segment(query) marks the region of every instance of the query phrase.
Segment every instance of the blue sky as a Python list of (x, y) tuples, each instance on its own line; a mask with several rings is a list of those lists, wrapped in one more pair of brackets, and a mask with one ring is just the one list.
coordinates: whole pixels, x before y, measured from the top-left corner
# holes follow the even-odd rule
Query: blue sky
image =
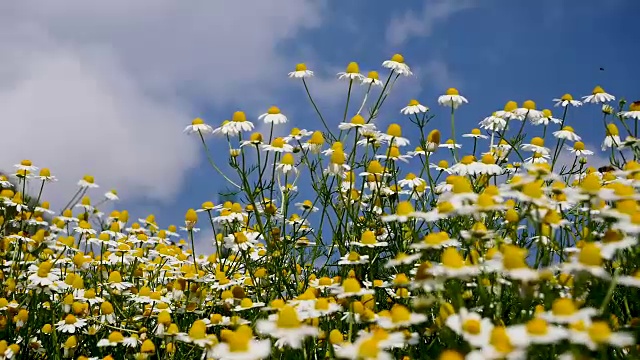
[[(638, 32), (634, 20), (640, 5), (633, 1), (542, 1), (536, 2), (514, 1), (470, 1), (462, 2), (415, 1), (397, 2), (391, 7), (384, 1), (354, 1), (345, 3), (330, 2), (324, 10), (322, 25), (302, 32), (294, 38), (279, 43), (277, 48), (291, 59), (290, 63), (305, 62), (322, 77), (323, 84), (350, 61), (358, 61), (363, 71), (379, 69), (381, 62), (399, 51), (416, 71), (417, 79), (400, 82), (380, 121), (386, 123), (403, 120), (397, 111), (410, 99), (414, 98), (431, 107), (437, 117), (432, 124), (441, 129), (446, 137), (449, 133), (447, 110), (438, 108), (436, 98), (448, 87), (456, 87), (471, 103), (461, 108), (457, 115), (458, 133), (467, 132), (484, 117), (501, 108), (507, 100), (523, 101), (529, 99), (536, 101), (539, 108), (554, 108), (551, 99), (569, 92), (577, 98), (589, 94), (595, 85), (601, 85), (610, 93), (633, 101), (640, 96), (640, 84), (635, 81), (637, 60), (640, 50), (634, 45)], [(163, 223), (181, 221), (185, 210), (213, 197), (221, 182), (202, 157), (199, 165), (190, 172), (186, 184), (175, 201), (157, 206), (156, 216)], [(287, 87), (263, 104), (262, 110), (273, 104), (278, 105), (291, 118), (286, 130), (294, 126), (316, 129), (321, 126), (305, 98), (301, 85), (282, 74), (282, 81), (288, 81)], [(574, 110), (568, 121), (593, 149), (597, 150), (603, 134), (599, 109), (594, 105)], [(332, 114), (333, 124), (338, 125), (347, 84), (329, 88), (338, 92), (337, 100), (328, 94), (322, 94), (320, 100), (323, 112)], [(203, 115), (213, 124), (229, 116), (237, 107), (203, 108)], [(223, 140), (210, 139), (210, 143), (218, 149)], [(314, 79), (309, 82), (313, 93), (314, 85)]]
[[(69, 0), (58, 6), (10, 3), (0, 5), (0, 24), (0, 62), (7, 71), (0, 71), (0, 117), (19, 118), (16, 140), (27, 133), (48, 148), (23, 149), (0, 157), (3, 168), (27, 156), (41, 166), (50, 166), (61, 180), (60, 191), (47, 193), (51, 198), (73, 193), (73, 183), (85, 172), (94, 173), (105, 190), (116, 186), (126, 198), (115, 207), (128, 209), (137, 217), (152, 212), (161, 224), (181, 223), (186, 209), (214, 199), (222, 181), (208, 165), (197, 140), (180, 132), (197, 115), (214, 126), (241, 108), (254, 120), (271, 105), (278, 105), (290, 120), (283, 132), (294, 126), (315, 129), (321, 126), (305, 96), (301, 84), (285, 76), (299, 62), (305, 62), (318, 76), (309, 82), (313, 94), (333, 126), (340, 122), (347, 86), (334, 77), (351, 61), (358, 61), (362, 71), (380, 70), (380, 63), (399, 51), (417, 75), (412, 79), (400, 79), (379, 120), (383, 124), (406, 121), (398, 112), (413, 97), (430, 107), (437, 117), (431, 124), (449, 135), (448, 110), (437, 107), (436, 98), (449, 87), (456, 87), (471, 102), (456, 114), (458, 134), (469, 131), (484, 117), (501, 108), (507, 100), (535, 100), (540, 108), (552, 108), (551, 99), (569, 92), (577, 98), (589, 94), (595, 85), (630, 101), (640, 99), (640, 83), (636, 81), (638, 27), (634, 23), (640, 4), (633, 0), (508, 1), (504, 0), (330, 1), (275, 0), (271, 2), (152, 2), (134, 7), (124, 0), (101, 4), (99, 10), (78, 0)], [(575, 110), (568, 121), (595, 151), (603, 136), (599, 109), (594, 105)], [(78, 140), (50, 141), (46, 136), (68, 128), (82, 135)], [(224, 139), (209, 138), (213, 152), (227, 151)]]

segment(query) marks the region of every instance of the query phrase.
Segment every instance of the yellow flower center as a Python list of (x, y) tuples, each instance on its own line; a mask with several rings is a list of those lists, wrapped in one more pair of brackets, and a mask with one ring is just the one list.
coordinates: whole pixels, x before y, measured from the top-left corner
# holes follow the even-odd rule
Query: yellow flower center
[(438, 167), (446, 169), (449, 167), (449, 162), (448, 164), (447, 160), (443, 160), (439, 161), (437, 165), (438, 165)]
[(585, 150), (585, 145), (584, 143), (580, 141), (576, 141), (573, 146), (574, 150), (581, 151)]
[(450, 268), (459, 269), (465, 267), (464, 259), (456, 249), (452, 247), (448, 247), (443, 251), (441, 261), (444, 266)]
[(564, 94), (561, 98), (561, 100), (565, 101), (569, 101), (573, 100), (573, 98), (571, 94), (565, 93), (567, 94)]
[(108, 281), (108, 282), (113, 283), (118, 283), (122, 282), (122, 278), (120, 273), (117, 271), (112, 271), (109, 276)]
[(439, 130), (435, 129), (430, 132), (427, 137), (427, 142), (429, 143), (436, 144), (440, 144), (441, 138), (441, 134)]
[(604, 93), (605, 93), (605, 92), (601, 86), (595, 86), (592, 92), (593, 95)]
[(359, 70), (359, 66), (357, 62), (351, 62), (347, 65), (346, 72), (346, 73), (351, 74), (356, 74), (360, 72)]
[(368, 78), (376, 80), (379, 80), (379, 75), (377, 71), (370, 71), (367, 76)]
[(419, 105), (419, 102), (417, 100), (413, 99), (411, 99), (408, 104), (408, 106), (415, 106)]
[(487, 165), (494, 164), (496, 163), (496, 159), (490, 154), (484, 154), (482, 158), (482, 163), (487, 164)]
[(615, 136), (619, 135), (619, 131), (616, 125), (612, 123), (608, 124), (607, 125), (606, 132), (607, 136)]
[(395, 124), (390, 124), (388, 128), (387, 129), (387, 133), (389, 136), (396, 137), (401, 137), (402, 135), (402, 130), (400, 125), (393, 123)]
[(477, 203), (478, 207), (483, 208), (489, 208), (495, 205), (495, 202), (492, 195), (484, 193), (478, 196)]
[(288, 305), (286, 305), (278, 312), (277, 325), (280, 328), (296, 328), (300, 327), (300, 321), (297, 314), (296, 310), (292, 307)]
[(206, 324), (204, 321), (200, 320), (196, 320), (192, 325), (188, 333), (190, 338), (195, 339), (204, 339), (206, 336)]
[(455, 208), (452, 203), (448, 202), (449, 201), (446, 201), (438, 203), (437, 208), (438, 212), (444, 214), (449, 213), (455, 210)]
[(278, 137), (272, 141), (271, 146), (277, 148), (283, 148), (285, 144), (284, 138)]
[(404, 306), (400, 305), (395, 305), (391, 310), (391, 318), (393, 323), (400, 323), (409, 321), (411, 316), (411, 311), (410, 313), (409, 309)]
[(241, 302), (240, 306), (243, 308), (250, 308), (254, 305), (253, 304), (252, 300), (248, 298), (245, 298), (241, 300)]
[(379, 349), (378, 346), (378, 340), (372, 337), (366, 340), (361, 343), (358, 349), (358, 358), (365, 359), (374, 359), (378, 358)]
[(576, 312), (576, 308), (574, 303), (571, 299), (565, 298), (561, 298), (554, 301), (552, 305), (552, 312), (554, 315), (565, 316), (571, 315)]
[(471, 134), (476, 135), (481, 135), (481, 130), (477, 128), (473, 128), (475, 129), (472, 129)]
[(465, 320), (462, 326), (463, 331), (475, 335), (479, 334), (481, 330), (481, 324), (479, 320), (475, 319), (469, 319)]
[(523, 103), (522, 107), (525, 109), (530, 110), (534, 110), (536, 109), (536, 105), (534, 101), (530, 100), (527, 100)]
[(464, 356), (458, 352), (454, 350), (445, 350), (439, 355), (438, 360), (464, 360)]
[(68, 325), (74, 324), (78, 321), (77, 320), (75, 316), (71, 314), (68, 314), (65, 318), (65, 324), (70, 324)]
[(281, 112), (279, 108), (275, 106), (271, 106), (268, 110), (267, 113), (273, 115), (282, 113)]
[(535, 335), (543, 335), (547, 334), (548, 330), (548, 325), (546, 321), (540, 318), (535, 318), (527, 322), (526, 327), (528, 333)]
[(357, 279), (352, 278), (348, 278), (343, 281), (342, 286), (345, 293), (357, 293), (361, 291), (361, 287)]
[(320, 298), (316, 300), (315, 307), (316, 310), (323, 310), (325, 311), (329, 309), (329, 301), (325, 298)]
[(511, 112), (517, 109), (518, 107), (518, 106), (517, 102), (513, 101), (508, 101), (505, 105), (503, 110), (506, 112)]
[(246, 120), (246, 114), (242, 111), (237, 111), (233, 113), (232, 120), (234, 122), (245, 122)]
[(543, 147), (544, 145), (544, 139), (540, 137), (535, 137), (531, 140), (531, 144), (536, 146)]
[(548, 118), (552, 117), (552, 114), (551, 110), (547, 109), (544, 109), (542, 110), (543, 116)]
[(285, 153), (282, 158), (281, 161), (282, 164), (293, 166), (295, 162), (295, 160), (292, 154), (290, 153)]
[(452, 96), (456, 95), (455, 96), (459, 95), (459, 91), (455, 88), (450, 88), (446, 90), (446, 95)]
[(512, 345), (505, 327), (503, 326), (497, 326), (493, 328), (491, 333), (489, 343), (499, 352), (504, 354), (509, 353), (514, 349)]
[[(245, 325), (243, 325), (236, 331), (229, 334), (226, 340), (229, 346), (229, 352), (248, 352), (249, 348), (250, 341), (252, 337), (252, 333), (250, 328)], [(243, 329), (248, 327), (248, 330)]]
[(307, 69), (307, 67), (305, 63), (297, 63), (295, 67), (295, 71), (306, 71)]
[(375, 234), (373, 231), (368, 230), (364, 232), (361, 237), (361, 243), (371, 245), (376, 243), (377, 241)]
[(313, 145), (320, 145), (324, 144), (324, 137), (321, 131), (315, 131), (311, 136), (308, 142)]
[(588, 328), (588, 333), (591, 339), (596, 343), (602, 343), (606, 342), (611, 336), (611, 329), (607, 323), (603, 321), (594, 321), (592, 325)]
[(116, 331), (112, 331), (108, 337), (109, 342), (116, 343), (122, 342), (124, 340), (124, 336), (120, 332)]
[(578, 261), (582, 264), (589, 266), (601, 266), (603, 261), (602, 259), (601, 252), (600, 248), (594, 243), (586, 243), (582, 248), (580, 252), (578, 257)]
[(354, 116), (353, 116), (351, 120), (352, 125), (353, 124), (360, 125), (364, 125), (366, 122), (365, 118), (359, 114), (358, 114)]
[(523, 194), (531, 198), (538, 199), (536, 198), (541, 198), (543, 195), (543, 190), (541, 182), (537, 181), (533, 181), (535, 182), (530, 182), (523, 185), (522, 190), (521, 190)]
[(399, 63), (404, 63), (404, 57), (400, 54), (397, 53), (392, 56), (391, 61), (393, 61)]
[(407, 201), (403, 201), (399, 203), (397, 207), (396, 214), (402, 216), (407, 216), (412, 213), (414, 212), (414, 208), (412, 204)]
[(635, 101), (630, 104), (629, 109), (631, 111), (640, 111), (640, 101)]
[(525, 259), (527, 254), (526, 250), (513, 245), (507, 245), (504, 250), (503, 255), (503, 265), (507, 270), (526, 268), (527, 266)]

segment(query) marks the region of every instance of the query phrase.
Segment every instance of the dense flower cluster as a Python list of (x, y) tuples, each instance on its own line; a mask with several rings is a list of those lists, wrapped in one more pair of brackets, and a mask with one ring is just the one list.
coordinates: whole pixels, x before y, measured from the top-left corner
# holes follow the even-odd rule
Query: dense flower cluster
[[(553, 100), (561, 115), (556, 117), (549, 109), (539, 110), (533, 101), (507, 102), (503, 109), (493, 112), (468, 133), (459, 134), (454, 117), (469, 101), (455, 89), (448, 89), (435, 103), (450, 112), (450, 138), (443, 141), (441, 131), (431, 127), (432, 109), (414, 99), (398, 111), (404, 120), (384, 126), (379, 113), (398, 79), (413, 73), (399, 53), (381, 64), (389, 76), (383, 81), (376, 70), (363, 75), (354, 61), (337, 77), (351, 88), (366, 88), (361, 104), (348, 97), (341, 121), (334, 132), (312, 97), (308, 84), (314, 73), (301, 63), (288, 76), (302, 83), (324, 130), (291, 129), (287, 136), (276, 136), (289, 120), (275, 105), (256, 119), (270, 127), (269, 135), (254, 131), (257, 126), (240, 110), (215, 128), (198, 117), (185, 130), (202, 142), (210, 162), (242, 202), (206, 203), (186, 212), (183, 226), (159, 227), (153, 215), (134, 221), (126, 210), (102, 214), (98, 207), (119, 197), (111, 190), (95, 205), (87, 194), (98, 186), (90, 175), (80, 180), (78, 191), (59, 214), (40, 199), (43, 188), (56, 179), (47, 168), (38, 169), (27, 159), (16, 165), (14, 182), (3, 176), (0, 181), (0, 359), (281, 359), (525, 359), (636, 358), (640, 305), (637, 300), (640, 283), (640, 143), (637, 138), (640, 103), (625, 104), (598, 87), (580, 101), (567, 94)], [(588, 166), (595, 149), (588, 149), (570, 118), (573, 107), (594, 105), (601, 114), (605, 134), (602, 145), (611, 165), (598, 169)], [(208, 151), (208, 135), (228, 140), (230, 171), (222, 171)], [(214, 254), (196, 254), (193, 236), (203, 226), (213, 231)], [(27, 181), (40, 185), (37, 196), (26, 195)]]

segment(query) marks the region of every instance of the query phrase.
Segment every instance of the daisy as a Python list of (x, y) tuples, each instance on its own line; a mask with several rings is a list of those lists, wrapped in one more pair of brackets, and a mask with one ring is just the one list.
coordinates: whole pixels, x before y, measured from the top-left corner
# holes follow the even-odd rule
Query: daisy
[(366, 123), (366, 120), (359, 114), (357, 114), (353, 117), (352, 117), (351, 121), (347, 123), (345, 122), (340, 123), (338, 127), (341, 130), (348, 130), (353, 128), (360, 129), (371, 130), (375, 130), (375, 125), (370, 123)]
[(411, 218), (419, 217), (423, 213), (414, 211), (413, 205), (407, 201), (401, 201), (397, 206), (395, 214), (382, 216), (381, 219), (384, 222), (388, 222), (397, 221), (402, 223), (406, 222)]
[(32, 162), (29, 160), (22, 160), (19, 164), (13, 165), (20, 171), (29, 172), (33, 172), (38, 170), (38, 167), (32, 165)]
[(243, 325), (237, 329), (226, 334), (224, 341), (216, 345), (207, 352), (207, 358), (230, 360), (253, 360), (264, 359), (270, 356), (271, 348), (271, 342), (268, 340), (258, 340), (253, 338), (252, 330), (249, 326)]
[(314, 76), (314, 75), (313, 71), (308, 70), (306, 64), (302, 63), (296, 64), (295, 71), (290, 72), (288, 75), (290, 78), (306, 78)]
[(573, 154), (578, 157), (585, 156), (589, 156), (595, 154), (591, 151), (587, 149), (585, 149), (585, 145), (584, 143), (580, 141), (576, 141), (573, 145), (574, 146), (566, 146), (566, 149), (570, 151)]
[(601, 252), (601, 247), (592, 242), (590, 242), (585, 244), (580, 250), (577, 255), (571, 258), (570, 262), (566, 262), (562, 265), (561, 270), (569, 272), (586, 272), (597, 277), (606, 279), (610, 278), (609, 273), (602, 267), (604, 259)]
[(581, 137), (576, 134), (575, 133), (573, 128), (569, 126), (564, 126), (561, 130), (553, 132), (553, 136), (559, 139), (562, 139), (572, 141), (580, 141)]
[(213, 133), (213, 129), (211, 126), (204, 123), (203, 119), (199, 118), (195, 118), (190, 125), (185, 128), (184, 132), (186, 132), (190, 134), (198, 133), (199, 134), (209, 134)]
[(447, 278), (465, 278), (473, 276), (480, 273), (479, 267), (472, 265), (467, 265), (465, 261), (456, 248), (452, 247), (448, 247), (443, 250), (441, 257), (441, 264), (434, 265), (426, 271), (434, 276), (437, 276)]
[(367, 255), (361, 255), (354, 251), (349, 252), (351, 253), (346, 254), (342, 257), (339, 259), (338, 264), (341, 265), (351, 265), (364, 264), (368, 262), (369, 260), (369, 256)]
[(423, 179), (418, 177), (413, 173), (408, 173), (405, 177), (405, 178), (398, 181), (398, 185), (412, 189), (415, 187), (420, 186), (426, 184), (426, 181)]
[(270, 143), (272, 144), (264, 144), (261, 146), (264, 151), (270, 151), (283, 153), (284, 152), (293, 152), (293, 146), (286, 143), (283, 138), (279, 137), (277, 137)]
[(387, 132), (383, 136), (384, 141), (388, 142), (392, 146), (400, 146), (398, 147), (406, 146), (410, 144), (409, 140), (403, 137), (402, 136), (402, 127), (398, 124), (390, 124), (388, 128), (387, 127)]
[(385, 160), (400, 161), (407, 163), (411, 156), (406, 154), (404, 155), (401, 154), (399, 148), (396, 146), (390, 146), (387, 150), (387, 154), (376, 155), (376, 158), (379, 159)]
[(378, 241), (374, 232), (370, 230), (366, 230), (368, 231), (363, 232), (361, 236), (361, 240), (358, 242), (351, 242), (351, 245), (362, 247), (372, 248), (379, 247), (384, 247), (388, 245), (388, 243), (383, 241)]
[(443, 143), (438, 145), (439, 148), (446, 148), (451, 150), (455, 149), (459, 149), (462, 148), (462, 145), (457, 143), (455, 143), (453, 139), (448, 139)]
[(379, 340), (372, 336), (360, 336), (353, 344), (347, 343), (339, 347), (336, 351), (336, 357), (343, 359), (347, 359), (358, 360), (362, 359), (369, 360), (375, 359), (380, 360), (389, 360), (393, 359), (392, 355), (385, 351), (382, 347)]
[(635, 101), (630, 104), (629, 109), (628, 111), (619, 112), (618, 114), (621, 118), (628, 119), (640, 120), (640, 101)]
[(635, 344), (635, 336), (630, 333), (622, 332), (613, 332), (607, 322), (603, 321), (595, 321), (585, 327), (584, 331), (573, 331), (570, 340), (573, 343), (577, 343), (585, 345), (591, 350), (595, 350), (601, 346), (609, 346), (621, 348), (631, 346)]
[(409, 327), (413, 325), (421, 323), (427, 320), (426, 315), (411, 312), (408, 308), (400, 304), (396, 304), (391, 308), (389, 317), (385, 316), (379, 317), (377, 322), (379, 326), (385, 329), (393, 329)]
[(582, 320), (588, 320), (597, 314), (597, 310), (593, 308), (587, 307), (580, 309), (577, 308), (574, 300), (567, 298), (558, 298), (552, 303), (552, 307), (550, 311), (538, 314), (537, 316), (551, 323), (564, 324), (570, 324)]
[(275, 106), (271, 106), (268, 110), (267, 113), (265, 113), (259, 116), (258, 120), (262, 120), (267, 124), (276, 124), (274, 125), (282, 124), (287, 122), (287, 117), (281, 113), (279, 108)]
[(246, 132), (254, 130), (254, 124), (251, 122), (246, 120), (246, 114), (242, 111), (236, 111), (232, 116), (232, 120), (226, 125), (233, 130), (229, 131), (229, 135), (236, 135), (241, 132)]
[(64, 333), (68, 333), (73, 334), (79, 330), (87, 325), (87, 321), (83, 319), (77, 319), (73, 314), (67, 314), (65, 318), (57, 323), (56, 324), (56, 328), (60, 331)]
[(619, 136), (619, 131), (616, 125), (612, 123), (608, 123), (606, 129), (606, 136), (602, 144), (602, 152), (610, 148), (619, 146), (621, 144), (621, 140)]
[(99, 187), (94, 181), (94, 177), (90, 175), (85, 175), (82, 179), (78, 181), (77, 185), (81, 187), (82, 188), (95, 188)]
[(567, 93), (568, 94), (564, 94), (561, 98), (554, 98), (553, 101), (556, 102), (554, 106), (559, 107), (557, 106), (565, 107), (569, 105), (576, 107), (581, 106), (582, 102), (573, 99), (572, 95)]
[(428, 168), (432, 168), (438, 171), (445, 172), (449, 174), (452, 174), (452, 171), (447, 160), (440, 160), (437, 164), (431, 163)]
[(113, 189), (108, 192), (104, 194), (104, 195), (106, 199), (111, 201), (115, 201), (119, 200), (119, 198), (115, 189)]
[(405, 115), (412, 115), (421, 113), (425, 113), (430, 110), (429, 109), (429, 108), (425, 106), (420, 104), (417, 100), (414, 99), (410, 100), (407, 106), (403, 108), (402, 108), (400, 112)]
[(315, 212), (319, 210), (317, 207), (313, 206), (313, 202), (310, 200), (304, 200), (303, 202), (294, 204), (299, 210), (304, 211)]
[(541, 117), (545, 117), (542, 111), (536, 109), (536, 105), (534, 101), (528, 100), (523, 102), (522, 107), (516, 109), (514, 112), (517, 117), (516, 119), (523, 121), (525, 120), (529, 120), (533, 123), (537, 123)]
[(550, 324), (542, 318), (535, 318), (524, 324), (514, 325), (507, 328), (507, 330), (514, 345), (520, 347), (526, 347), (532, 344), (554, 344), (560, 342), (569, 335), (566, 329), (562, 327)]
[(387, 60), (382, 63), (382, 67), (390, 69), (400, 75), (409, 76), (413, 74), (410, 69), (405, 63), (404, 57), (400, 54), (394, 54), (390, 60)]
[(305, 129), (293, 128), (290, 132), (290, 134), (284, 137), (285, 142), (289, 143), (293, 140), (297, 140), (298, 141), (302, 139), (304, 137), (309, 136), (313, 134), (314, 133)]
[(350, 62), (347, 66), (346, 70), (347, 71), (338, 73), (338, 78), (341, 79), (346, 79), (352, 81), (360, 82), (364, 79), (364, 75), (360, 74), (359, 66), (357, 62)]
[(470, 133), (464, 134), (461, 136), (464, 137), (478, 139), (488, 139), (488, 136), (482, 134), (480, 129), (476, 128), (474, 128)]
[(319, 330), (315, 327), (302, 324), (295, 309), (291, 305), (286, 305), (279, 310), (274, 320), (259, 320), (256, 324), (256, 329), (262, 334), (277, 338), (275, 346), (281, 348), (285, 346), (289, 346), (295, 349), (301, 348), (303, 340), (307, 337), (315, 337), (319, 334)]
[(465, 97), (461, 96), (456, 88), (450, 88), (446, 91), (445, 95), (441, 95), (438, 99), (438, 103), (443, 106), (451, 107), (454, 109), (458, 107), (464, 103), (468, 103), (468, 101)]
[(477, 313), (468, 311), (466, 308), (461, 308), (457, 314), (450, 315), (446, 320), (446, 325), (471, 345), (475, 347), (481, 347), (489, 343), (490, 337), (493, 327), (491, 320), (483, 317)]
[(35, 178), (45, 182), (53, 182), (57, 181), (57, 178), (51, 174), (50, 170), (47, 168), (42, 168), (40, 171), (38, 176), (35, 176)]
[(516, 115), (515, 111), (519, 108), (517, 102), (513, 101), (508, 101), (505, 105), (503, 109), (504, 110), (495, 111), (494, 116), (508, 120), (513, 119), (518, 120), (522, 120), (520, 116)]
[(531, 139), (531, 143), (527, 144), (522, 144), (521, 147), (523, 150), (528, 151), (540, 153), (544, 155), (548, 155), (550, 153), (550, 149), (544, 146), (545, 143), (543, 138), (539, 137), (535, 137)]
[(333, 294), (337, 296), (337, 298), (344, 298), (357, 296), (361, 296), (369, 294), (373, 294), (376, 292), (371, 289), (362, 288), (358, 280), (354, 278), (347, 278), (343, 280), (342, 285), (331, 288)]
[(602, 87), (596, 86), (593, 90), (591, 95), (585, 96), (581, 99), (583, 103), (589, 103), (596, 104), (610, 102), (615, 100), (615, 96), (609, 94), (604, 91)]
[(284, 175), (286, 175), (290, 173), (297, 174), (298, 170), (295, 166), (295, 160), (292, 154), (290, 153), (285, 153), (282, 157), (279, 164), (276, 165), (276, 171)]
[(490, 116), (486, 117), (481, 121), (480, 121), (479, 125), (481, 129), (486, 129), (495, 132), (504, 130), (506, 128), (507, 122), (505, 119), (496, 115), (496, 111)]
[(362, 81), (363, 84), (367, 84), (371, 86), (378, 86), (382, 87), (383, 85), (382, 81), (379, 80), (379, 75), (377, 71), (370, 71), (367, 75)]
[(448, 233), (444, 232), (432, 232), (423, 237), (422, 242), (411, 244), (411, 247), (418, 250), (425, 249), (440, 249), (448, 247), (456, 247), (460, 245), (460, 241), (453, 239), (449, 237)]
[(542, 125), (547, 126), (551, 123), (557, 124), (561, 124), (563, 120), (552, 117), (552, 114), (551, 110), (547, 109), (542, 110), (543, 116), (537, 119), (531, 119), (532, 124), (537, 126), (538, 125)]

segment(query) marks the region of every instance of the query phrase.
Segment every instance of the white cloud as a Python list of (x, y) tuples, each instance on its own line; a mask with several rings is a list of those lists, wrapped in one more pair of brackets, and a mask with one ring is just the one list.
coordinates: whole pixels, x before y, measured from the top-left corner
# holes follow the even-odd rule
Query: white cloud
[[(124, 197), (167, 200), (176, 195), (186, 171), (198, 163), (200, 154), (197, 142), (180, 133), (202, 105), (230, 105), (250, 110), (258, 100), (267, 99), (286, 82), (286, 73), (294, 64), (278, 52), (278, 43), (293, 37), (302, 29), (319, 25), (321, 5), (313, 0), (235, 1), (180, 1), (156, 0), (93, 2), (67, 0), (61, 1), (4, 2), (0, 4), (0, 115), (4, 125), (3, 150), (0, 154), (0, 169), (10, 172), (13, 164), (24, 158), (31, 158), (36, 165), (49, 167), (62, 180), (46, 191), (45, 198), (58, 205), (72, 195), (76, 181), (85, 173), (93, 174), (104, 191), (112, 187), (118, 188)], [(206, 119), (213, 124), (223, 119)]]
[(427, 37), (431, 35), (437, 23), (446, 21), (448, 18), (457, 13), (475, 6), (475, 0), (425, 0), (421, 10), (417, 11), (413, 10), (408, 10), (401, 14), (392, 18), (386, 30), (386, 42), (388, 46), (397, 47), (406, 42), (410, 37), (417, 36)]

